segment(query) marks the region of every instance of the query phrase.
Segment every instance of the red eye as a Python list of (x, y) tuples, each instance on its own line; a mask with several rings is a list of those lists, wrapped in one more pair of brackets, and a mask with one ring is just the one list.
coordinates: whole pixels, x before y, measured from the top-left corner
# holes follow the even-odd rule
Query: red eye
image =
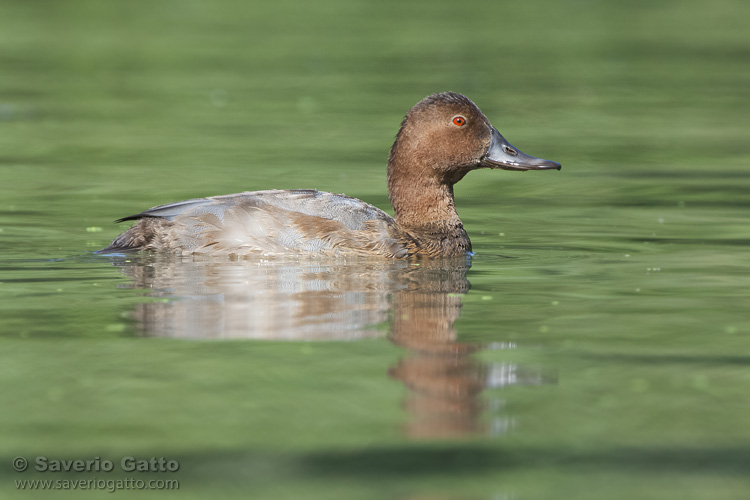
[(463, 126), (466, 122), (466, 120), (464, 117), (460, 116), (457, 116), (452, 119), (452, 123), (457, 126), (459, 127)]

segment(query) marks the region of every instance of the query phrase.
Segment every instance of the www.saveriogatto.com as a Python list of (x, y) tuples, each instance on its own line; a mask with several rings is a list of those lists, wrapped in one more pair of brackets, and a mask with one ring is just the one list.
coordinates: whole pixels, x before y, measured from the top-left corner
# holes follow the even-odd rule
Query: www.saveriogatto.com
[[(134, 474), (153, 473), (175, 474), (181, 466), (177, 460), (160, 457), (139, 458), (128, 455), (116, 461), (97, 456), (85, 459), (58, 459), (45, 456), (38, 456), (28, 459), (22, 456), (13, 458), (12, 467), (18, 473), (37, 471), (34, 478), (19, 478), (14, 480), (16, 489), (21, 490), (104, 490), (110, 492), (122, 490), (176, 490), (180, 488), (179, 480), (167, 477), (154, 479), (150, 478), (130, 477), (102, 478), (102, 476), (70, 478), (69, 473), (92, 473), (107, 474), (115, 471)], [(40, 476), (48, 473), (65, 473), (65, 478), (52, 478)]]

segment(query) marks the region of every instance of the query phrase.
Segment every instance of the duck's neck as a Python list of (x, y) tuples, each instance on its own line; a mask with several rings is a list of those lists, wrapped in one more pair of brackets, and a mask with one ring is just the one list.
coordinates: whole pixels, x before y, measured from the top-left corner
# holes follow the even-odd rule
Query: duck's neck
[(427, 225), (437, 226), (442, 225), (451, 226), (461, 221), (455, 208), (453, 186), (430, 177), (400, 175), (389, 177), (388, 190), (391, 204), (395, 212), (395, 218), (400, 225), (407, 227)]
[(400, 170), (389, 164), (388, 189), (390, 199), (398, 226), (416, 240), (421, 252), (446, 256), (464, 254), (471, 251), (471, 245), (455, 207), (453, 188), (454, 179), (442, 179), (425, 174), (428, 169), (414, 168)]

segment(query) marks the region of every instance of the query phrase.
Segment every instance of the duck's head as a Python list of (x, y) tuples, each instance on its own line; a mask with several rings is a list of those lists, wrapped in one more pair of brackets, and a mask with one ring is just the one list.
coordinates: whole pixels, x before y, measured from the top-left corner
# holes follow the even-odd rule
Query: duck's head
[(480, 168), (493, 168), (519, 171), (561, 169), (560, 163), (529, 156), (513, 146), (496, 130), (478, 107), (468, 97), (452, 92), (445, 92), (428, 96), (413, 107), (404, 118), (390, 154), (388, 169), (389, 186), (399, 178), (424, 179), (451, 185), (459, 180), (469, 171)]

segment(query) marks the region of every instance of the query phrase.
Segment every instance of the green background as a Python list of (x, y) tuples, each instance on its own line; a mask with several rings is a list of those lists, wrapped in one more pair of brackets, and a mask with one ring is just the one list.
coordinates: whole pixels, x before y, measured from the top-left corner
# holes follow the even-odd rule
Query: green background
[[(18, 474), (10, 466), (13, 457), (107, 458), (163, 456), (180, 460), (180, 491), (117, 492), (155, 498), (466, 498), (499, 499), (596, 498), (741, 499), (750, 488), (750, 400), (749, 233), (750, 5), (744, 1), (388, 1), (254, 2), (232, 1), (0, 1), (0, 492), (6, 497), (27, 498), (43, 494), (15, 490), (17, 478), (91, 478), (91, 474)], [(406, 434), (408, 388), (386, 373), (410, 352), (389, 342), (387, 321), (376, 338), (349, 342), (199, 341), (143, 337), (131, 312), (157, 298), (135, 285), (108, 258), (91, 255), (123, 230), (110, 221), (158, 204), (194, 197), (268, 188), (315, 188), (355, 196), (388, 210), (384, 162), (401, 118), (411, 106), (430, 92), (459, 91), (475, 101), (504, 136), (526, 153), (562, 162), (561, 173), (474, 172), (456, 186), (457, 206), (477, 253), (466, 277), (471, 284), (455, 327), (461, 341), (485, 347), (514, 341), (515, 350), (486, 349), (471, 358), (484, 371), (506, 364), (535, 367), (550, 383), (487, 388), (478, 397), (486, 406), (480, 418), (490, 429), (509, 424), (510, 430), (453, 439), (411, 439)], [(101, 491), (56, 493), (73, 499), (106, 495)]]

